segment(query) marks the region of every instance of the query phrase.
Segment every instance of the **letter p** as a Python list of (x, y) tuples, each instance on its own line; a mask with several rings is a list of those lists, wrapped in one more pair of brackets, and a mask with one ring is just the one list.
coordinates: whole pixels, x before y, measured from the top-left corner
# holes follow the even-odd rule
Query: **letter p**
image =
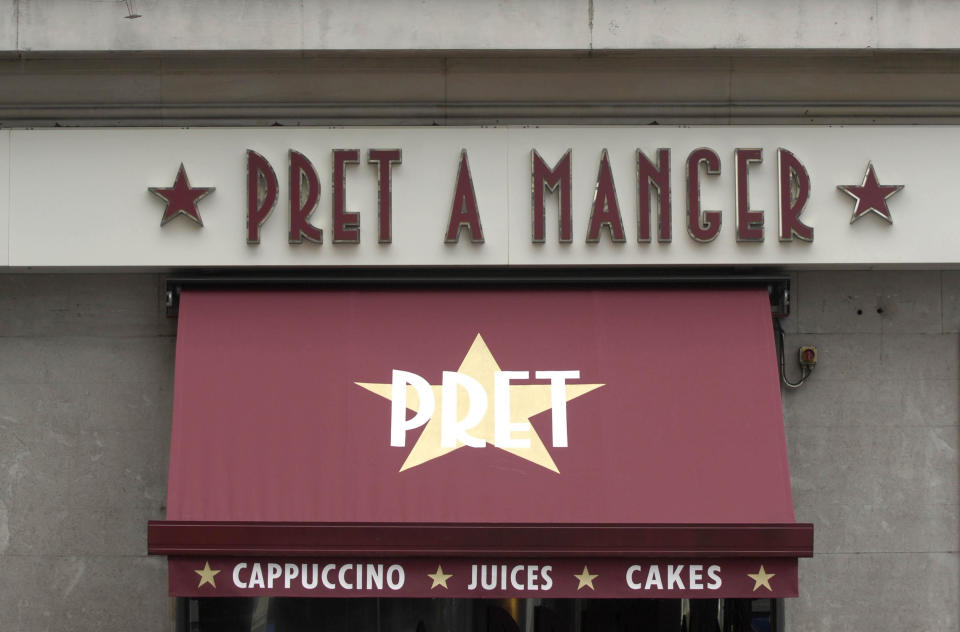
[[(412, 372), (393, 370), (392, 375), (391, 437), (390, 442), (391, 447), (405, 447), (405, 432), (423, 425), (434, 415), (435, 403), (431, 386), (424, 378)], [(410, 419), (406, 419), (408, 400), (411, 390), (416, 396), (416, 400), (413, 404), (417, 410), (416, 414)]]

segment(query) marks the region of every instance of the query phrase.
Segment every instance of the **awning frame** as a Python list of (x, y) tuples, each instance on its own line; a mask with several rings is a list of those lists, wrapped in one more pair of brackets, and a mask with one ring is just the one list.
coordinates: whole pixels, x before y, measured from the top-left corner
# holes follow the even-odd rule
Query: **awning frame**
[(459, 269), (455, 268), (382, 268), (378, 267), (294, 270), (241, 269), (226, 271), (182, 271), (167, 278), (165, 285), (165, 304), (168, 317), (178, 316), (181, 289), (270, 289), (358, 287), (371, 288), (428, 287), (441, 288), (447, 286), (480, 288), (485, 287), (535, 287), (539, 288), (566, 287), (670, 287), (697, 288), (766, 287), (770, 298), (771, 315), (776, 318), (788, 317), (790, 309), (790, 276), (781, 272), (743, 268), (667, 269), (652, 268), (586, 267), (571, 268), (522, 269), (501, 267)]

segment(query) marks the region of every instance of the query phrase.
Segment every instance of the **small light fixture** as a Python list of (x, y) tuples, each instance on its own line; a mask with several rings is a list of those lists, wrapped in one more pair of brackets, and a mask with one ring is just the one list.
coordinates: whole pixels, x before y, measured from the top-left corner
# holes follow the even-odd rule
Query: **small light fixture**
[(127, 10), (127, 14), (124, 19), (134, 19), (142, 17), (142, 14), (136, 13), (134, 5), (134, 0), (123, 0)]
[(817, 365), (817, 350), (815, 346), (801, 346), (799, 349), (799, 356), (798, 361), (802, 368), (811, 370)]
[(818, 358), (817, 348), (812, 345), (804, 345), (799, 347), (797, 356), (797, 360), (801, 370), (800, 380), (792, 382), (787, 378), (785, 369), (784, 348), (784, 333), (779, 321), (775, 319), (774, 323), (777, 336), (777, 342), (776, 346), (780, 377), (783, 384), (792, 389), (796, 389), (803, 385), (813, 372), (816, 367)]

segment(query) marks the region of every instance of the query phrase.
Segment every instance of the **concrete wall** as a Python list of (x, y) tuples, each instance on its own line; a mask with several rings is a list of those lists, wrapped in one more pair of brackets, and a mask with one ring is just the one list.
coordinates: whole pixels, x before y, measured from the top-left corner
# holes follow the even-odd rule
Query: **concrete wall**
[(960, 274), (954, 271), (800, 272), (794, 287), (795, 309), (787, 324), (787, 352), (795, 354), (798, 344), (817, 344), (821, 356), (817, 370), (804, 387), (784, 394), (787, 436), (797, 519), (815, 523), (815, 558), (800, 563), (800, 598), (787, 603), (788, 631), (795, 632), (834, 630), (956, 630), (960, 625), (960, 570), (958, 516), (958, 371), (960, 319)]
[[(0, 274), (0, 631), (78, 630), (166, 630), (169, 617), (164, 560), (145, 557), (146, 520), (163, 518), (171, 409), (175, 323), (163, 316), (160, 278), (154, 275)], [(804, 388), (783, 395), (797, 519), (816, 524), (816, 558), (801, 561), (801, 597), (786, 603), (789, 632), (833, 630), (956, 630), (960, 624), (960, 557), (958, 553), (958, 378), (960, 322), (960, 271), (820, 271), (795, 274), (793, 315), (785, 322), (789, 354), (800, 344), (817, 344), (821, 363)]]
[[(634, 0), (504, 0), (477, 2), (470, 0), (367, 0), (361, 4), (348, 0), (317, 2), (279, 0), (0, 0), (0, 51), (19, 52), (74, 51), (241, 50), (499, 50), (764, 49), (955, 49), (955, 25), (960, 17), (960, 5), (944, 0), (902, 0), (897, 2), (804, 0), (789, 3), (748, 0), (638, 2)], [(126, 20), (129, 7), (142, 17)]]
[(171, 411), (175, 322), (165, 319), (159, 278), (152, 275), (0, 275), (0, 629), (8, 632), (134, 630), (167, 630), (166, 560), (146, 557), (146, 520), (164, 518)]

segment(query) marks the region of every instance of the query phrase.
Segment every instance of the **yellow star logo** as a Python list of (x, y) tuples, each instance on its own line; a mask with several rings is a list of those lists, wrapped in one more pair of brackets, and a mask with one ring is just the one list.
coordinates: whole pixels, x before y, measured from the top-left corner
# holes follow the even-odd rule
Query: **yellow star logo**
[(206, 562), (204, 567), (205, 568), (193, 571), (200, 576), (200, 581), (198, 585), (198, 588), (203, 586), (205, 584), (209, 584), (214, 588), (216, 588), (214, 577), (221, 571), (219, 570), (212, 570), (210, 567), (209, 562)]
[(582, 573), (573, 575), (578, 581), (577, 591), (584, 587), (588, 587), (592, 590), (596, 590), (592, 581), (599, 576), (596, 574), (590, 574), (586, 565), (585, 565)]
[(447, 580), (452, 577), (452, 574), (447, 574), (443, 572), (442, 566), (438, 564), (438, 567), (436, 572), (432, 574), (428, 574), (428, 576), (432, 581), (431, 590), (439, 586), (448, 589)]
[(752, 591), (755, 591), (762, 586), (766, 588), (767, 590), (772, 591), (770, 583), (770, 579), (776, 575), (767, 573), (766, 573), (762, 564), (757, 574), (747, 574), (750, 578), (754, 580), (755, 584)]
[[(527, 428), (513, 430), (512, 436), (521, 441), (529, 442), (527, 447), (503, 447), (507, 452), (558, 473), (558, 469), (549, 452), (529, 421), (531, 417), (547, 410), (551, 410), (553, 405), (551, 384), (511, 384), (509, 388), (510, 406), (510, 420), (514, 425), (524, 421)], [(400, 471), (414, 467), (463, 447), (461, 443), (451, 447), (441, 446), (441, 427), (439, 411), (443, 410), (441, 385), (430, 385), (435, 403), (435, 413), (427, 422), (421, 434), (402, 465)], [(477, 380), (487, 393), (494, 393), (494, 374), (502, 371), (479, 333), (461, 363), (458, 372)], [(483, 417), (470, 430), (470, 435), (489, 444), (494, 445), (494, 407), (492, 400)], [(605, 384), (565, 384), (565, 401), (569, 401), (600, 387)], [(355, 382), (357, 385), (392, 401), (392, 384)], [(406, 399), (407, 407), (415, 412), (419, 412), (421, 402), (414, 386), (407, 386)], [(458, 418), (464, 418), (470, 404), (468, 398), (459, 397), (457, 402)]]

